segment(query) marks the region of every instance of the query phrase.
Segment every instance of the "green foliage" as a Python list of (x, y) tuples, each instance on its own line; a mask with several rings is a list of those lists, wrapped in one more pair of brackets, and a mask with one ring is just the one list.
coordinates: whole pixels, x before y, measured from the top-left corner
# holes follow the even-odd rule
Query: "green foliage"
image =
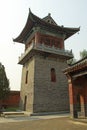
[(1, 100), (5, 99), (8, 95), (10, 91), (9, 84), (9, 80), (7, 78), (5, 70), (5, 68), (0, 62), (0, 100)]
[(7, 106), (6, 111), (16, 111), (20, 108), (18, 107), (8, 107)]
[(75, 58), (73, 53), (72, 51), (73, 58), (72, 58), (68, 60), (67, 59), (67, 64), (70, 65), (74, 64), (77, 60)]
[(73, 58), (67, 61), (68, 66), (69, 65), (70, 65), (74, 64), (77, 60), (74, 58)]
[(87, 57), (87, 50), (85, 48), (84, 50), (80, 52), (80, 58), (82, 59), (86, 57)]

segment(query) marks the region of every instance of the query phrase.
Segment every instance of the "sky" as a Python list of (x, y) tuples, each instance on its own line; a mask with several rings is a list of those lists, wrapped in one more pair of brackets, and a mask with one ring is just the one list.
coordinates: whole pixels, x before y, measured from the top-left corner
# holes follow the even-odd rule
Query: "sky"
[(80, 31), (81, 32), (77, 33), (65, 41), (65, 46), (66, 50), (72, 50), (76, 59), (79, 60), (79, 55), (80, 51), (83, 51), (83, 49), (87, 49), (87, 0), (0, 0), (0, 61), (5, 67), (6, 73), (10, 83), (10, 86), (11, 90), (20, 90), (21, 86), (21, 81), (22, 65), (19, 65), (18, 62), (18, 58), (24, 51), (24, 45), (20, 43), (14, 43), (12, 39), (17, 37), (20, 34), (26, 23), (29, 11), (29, 7), (33, 13), (39, 17), (42, 18), (48, 15), (48, 13), (51, 13), (52, 18), (56, 21), (57, 24), (61, 26), (62, 25), (65, 27), (80, 27)]

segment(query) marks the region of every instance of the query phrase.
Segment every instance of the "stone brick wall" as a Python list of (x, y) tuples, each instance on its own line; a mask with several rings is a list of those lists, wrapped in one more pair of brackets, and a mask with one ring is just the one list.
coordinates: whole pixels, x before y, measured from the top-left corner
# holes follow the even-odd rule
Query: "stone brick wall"
[[(62, 59), (54, 58), (45, 58), (41, 56), (39, 56), (37, 55), (35, 59), (35, 82), (34, 80), (35, 85), (34, 90), (34, 109), (33, 107), (34, 112), (54, 112), (65, 111), (69, 111), (69, 104), (68, 89), (68, 85), (66, 77), (63, 73), (62, 71), (65, 67), (66, 69), (67, 63), (66, 65), (66, 60)], [(51, 82), (51, 68), (54, 68), (56, 73), (56, 82)]]
[[(21, 98), (20, 103), (20, 107), (23, 111), (24, 109), (25, 99), (25, 95), (27, 97), (26, 102), (26, 106), (25, 110), (32, 112), (33, 110), (33, 103), (34, 89), (34, 58), (31, 58), (23, 67), (22, 71), (22, 75), (21, 88), (21, 96), (20, 94)], [(27, 84), (25, 83), (26, 77), (26, 73), (28, 70), (28, 80)]]
[[(23, 67), (22, 76), (21, 93), (21, 98), (20, 105), (23, 111), (25, 106), (27, 111), (29, 111), (33, 113), (42, 112), (56, 112), (69, 111), (69, 104), (68, 89), (68, 85), (66, 76), (63, 74), (62, 70), (67, 67), (66, 60), (64, 59), (55, 58), (49, 57), (45, 57), (38, 54), (37, 54), (27, 62)], [(55, 69), (56, 77), (56, 82), (51, 82), (51, 68), (53, 68)], [(26, 85), (25, 81), (26, 75), (26, 71), (28, 71), (28, 82)], [(25, 96), (27, 97), (26, 106), (25, 105)]]

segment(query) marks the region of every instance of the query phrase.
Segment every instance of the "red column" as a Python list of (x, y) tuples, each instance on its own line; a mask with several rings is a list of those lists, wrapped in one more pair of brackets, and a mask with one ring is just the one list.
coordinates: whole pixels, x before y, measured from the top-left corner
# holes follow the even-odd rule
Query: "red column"
[(84, 100), (85, 108), (85, 115), (87, 118), (87, 83), (85, 86), (85, 92), (84, 90), (85, 98), (85, 102)]
[(76, 102), (77, 104), (76, 97), (74, 86), (72, 81), (69, 77), (68, 81), (69, 85), (69, 97), (70, 105), (70, 109), (71, 117), (77, 118), (77, 109)]
[(73, 94), (73, 87), (71, 81), (71, 79), (68, 79), (69, 87), (69, 95), (70, 107), (70, 112), (72, 117), (73, 115), (73, 110), (74, 112), (73, 107), (74, 103)]
[(61, 40), (61, 49), (64, 49), (64, 42), (65, 41)]
[(40, 34), (41, 33), (37, 32), (35, 34), (35, 44), (41, 43), (40, 42)]
[(87, 104), (87, 85), (86, 85), (84, 90), (85, 98), (85, 104)]

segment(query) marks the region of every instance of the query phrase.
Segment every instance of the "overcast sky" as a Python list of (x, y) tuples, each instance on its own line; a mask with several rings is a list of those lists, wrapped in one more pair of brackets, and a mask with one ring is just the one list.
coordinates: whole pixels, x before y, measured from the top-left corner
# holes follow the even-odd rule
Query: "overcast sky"
[(12, 38), (14, 38), (18, 36), (21, 32), (24, 27), (25, 26), (29, 11), (29, 8), (31, 8), (31, 11), (36, 15), (41, 18), (42, 18), (48, 15), (48, 13), (51, 13), (52, 18), (57, 22), (57, 24), (61, 26), (62, 25), (66, 27), (81, 27), (79, 34), (78, 33), (71, 37), (67, 40), (65, 42), (65, 46), (67, 50), (72, 50), (74, 54), (76, 59), (79, 59), (79, 52), (83, 50), (83, 49), (87, 49), (87, 0), (0, 0), (0, 61), (5, 67), (7, 76), (10, 82), (10, 88), (13, 90), (20, 90), (21, 84), (21, 78), (22, 66), (17, 64), (18, 62), (18, 58), (24, 51), (24, 45), (20, 43), (13, 43)]

